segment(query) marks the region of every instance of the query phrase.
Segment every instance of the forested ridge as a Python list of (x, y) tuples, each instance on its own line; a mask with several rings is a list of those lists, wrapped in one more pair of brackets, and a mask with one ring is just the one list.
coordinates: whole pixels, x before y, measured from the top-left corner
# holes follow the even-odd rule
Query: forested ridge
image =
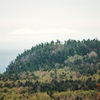
[(100, 41), (97, 39), (89, 40), (91, 39), (79, 41), (69, 39), (69, 40), (62, 42), (59, 40), (55, 41), (57, 42), (51, 41), (50, 43), (46, 42), (47, 43), (42, 43), (33, 47), (29, 50), (25, 50), (23, 53), (18, 55), (15, 60), (11, 61), (6, 70), (7, 71), (2, 74), (0, 74), (0, 100), (6, 100), (4, 99), (13, 100), (24, 100), (22, 99), (29, 100), (99, 100), (100, 91), (99, 87), (100, 81)]
[[(49, 70), (57, 68), (64, 68), (65, 66), (68, 67), (69, 65), (70, 69), (71, 70), (80, 71), (82, 73), (88, 73), (89, 69), (88, 71), (89, 67), (92, 72), (92, 68), (95, 71), (94, 67), (90, 68), (90, 66), (94, 66), (97, 67), (99, 66), (100, 58), (100, 41), (96, 39), (92, 40), (88, 40), (90, 39), (81, 41), (72, 40), (64, 41), (64, 43), (63, 43), (58, 40), (56, 42), (52, 41), (50, 42), (52, 43), (44, 43), (37, 45), (29, 50), (25, 50), (23, 53), (18, 55), (15, 60), (10, 63), (6, 71), (8, 73), (18, 73), (24, 71), (36, 71), (41, 69), (42, 70)], [(96, 65), (98, 66), (95, 66)], [(85, 68), (86, 67), (88, 68)]]

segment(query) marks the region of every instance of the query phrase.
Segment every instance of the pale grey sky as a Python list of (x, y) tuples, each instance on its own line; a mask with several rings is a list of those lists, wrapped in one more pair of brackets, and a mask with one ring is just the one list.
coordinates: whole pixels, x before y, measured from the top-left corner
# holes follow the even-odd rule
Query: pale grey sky
[[(24, 49), (28, 49), (32, 46), (39, 43), (53, 40), (60, 39), (61, 41), (69, 39), (69, 38), (74, 39), (81, 39), (79, 40), (91, 38), (90, 39), (96, 38), (100, 39), (100, 0), (0, 0), (0, 55), (1, 53), (0, 57), (0, 72), (3, 72), (7, 66), (6, 64), (7, 64), (16, 57), (17, 53), (21, 53)], [(9, 56), (13, 50), (13, 56)]]

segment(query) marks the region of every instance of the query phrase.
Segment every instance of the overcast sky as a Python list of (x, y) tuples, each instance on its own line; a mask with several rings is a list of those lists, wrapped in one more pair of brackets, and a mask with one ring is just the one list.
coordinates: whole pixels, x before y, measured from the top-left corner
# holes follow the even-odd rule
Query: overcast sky
[(100, 39), (100, 0), (0, 0), (0, 72), (3, 72), (11, 60), (15, 59), (15, 58), (19, 52), (20, 53), (24, 51), (24, 49), (28, 49), (37, 44), (43, 42), (60, 39), (62, 41), (69, 39), (81, 39), (79, 40), (86, 39), (91, 39), (96, 38)]

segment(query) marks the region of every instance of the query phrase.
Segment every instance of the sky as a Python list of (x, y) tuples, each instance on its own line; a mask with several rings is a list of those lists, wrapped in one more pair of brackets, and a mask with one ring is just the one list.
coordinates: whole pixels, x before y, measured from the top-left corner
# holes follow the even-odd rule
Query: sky
[(92, 39), (96, 38), (100, 40), (100, 0), (0, 0), (0, 73), (4, 72), (10, 62), (15, 59), (18, 54), (22, 53), (25, 49), (29, 49), (33, 46), (42, 42), (48, 42), (53, 40), (55, 41), (58, 39), (62, 41), (70, 39), (82, 40), (83, 39)]

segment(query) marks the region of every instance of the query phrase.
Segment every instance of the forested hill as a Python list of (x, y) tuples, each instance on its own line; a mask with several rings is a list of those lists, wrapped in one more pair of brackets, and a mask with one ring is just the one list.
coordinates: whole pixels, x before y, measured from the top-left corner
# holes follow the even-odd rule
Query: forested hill
[(58, 40), (56, 42), (52, 41), (49, 43), (42, 43), (33, 47), (29, 50), (25, 50), (23, 53), (18, 55), (15, 60), (10, 63), (7, 68), (5, 73), (9, 73), (10, 74), (14, 73), (18, 73), (26, 71), (35, 71), (39, 70), (50, 71), (51, 69), (68, 68), (66, 69), (77, 71), (81, 73), (82, 74), (92, 74), (96, 73), (98, 69), (100, 66), (100, 41), (97, 39), (92, 39), (94, 40), (87, 39), (89, 40), (84, 40), (80, 41), (72, 40), (64, 41), (64, 43)]
[(6, 71), (4, 74), (0, 74), (0, 100), (51, 100), (99, 100), (100, 96), (100, 46), (100, 42), (98, 39), (88, 40), (77, 41), (75, 40), (70, 40), (62, 42), (58, 40), (56, 42), (52, 41), (49, 43), (42, 43), (33, 47), (29, 50), (25, 50), (23, 53), (18, 55), (15, 60), (10, 63)]

